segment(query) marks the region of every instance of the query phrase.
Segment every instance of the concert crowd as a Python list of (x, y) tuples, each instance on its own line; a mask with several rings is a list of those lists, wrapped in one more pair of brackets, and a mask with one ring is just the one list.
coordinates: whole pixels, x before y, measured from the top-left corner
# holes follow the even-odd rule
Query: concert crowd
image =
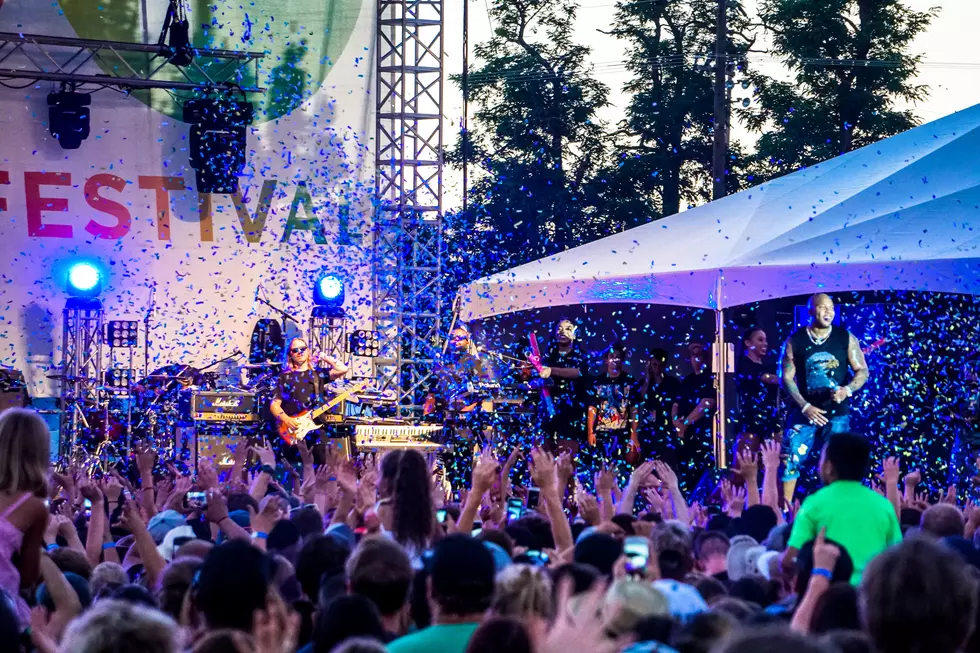
[[(333, 449), (320, 466), (302, 441), (296, 443), (301, 462), (295, 466), (263, 446), (237, 447), (233, 468), (220, 473), (204, 462), (193, 477), (159, 465), (155, 453), (143, 450), (136, 455), (137, 483), (113, 470), (100, 478), (75, 467), (56, 472), (49, 464), (49, 431), (36, 412), (11, 408), (0, 419), (0, 651), (107, 653), (355, 651), (553, 653), (639, 651), (956, 653), (980, 650), (980, 633), (974, 635), (980, 559), (974, 536), (980, 525), (980, 507), (957, 504), (955, 488), (934, 504), (916, 490), (921, 475), (891, 459), (874, 461), (866, 438), (848, 432), (833, 435), (814, 459), (823, 487), (788, 506), (778, 485), (785, 460), (775, 443), (741, 451), (735, 469), (703, 503), (689, 502), (673, 469), (662, 460), (643, 460), (622, 484), (611, 466), (597, 471), (593, 493), (584, 489), (573, 456), (514, 450), (505, 459), (488, 446), (474, 458), (469, 485), (454, 502), (430, 459), (414, 449), (349, 460)], [(531, 478), (519, 483), (513, 471), (523, 457)]]

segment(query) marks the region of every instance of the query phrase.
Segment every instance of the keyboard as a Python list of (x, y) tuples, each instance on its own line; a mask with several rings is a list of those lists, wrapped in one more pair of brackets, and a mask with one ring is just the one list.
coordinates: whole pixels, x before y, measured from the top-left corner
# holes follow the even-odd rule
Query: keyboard
[(359, 449), (408, 448), (427, 450), (440, 450), (445, 448), (443, 444), (430, 440), (431, 436), (444, 429), (442, 425), (373, 424), (356, 424), (354, 428), (355, 443)]

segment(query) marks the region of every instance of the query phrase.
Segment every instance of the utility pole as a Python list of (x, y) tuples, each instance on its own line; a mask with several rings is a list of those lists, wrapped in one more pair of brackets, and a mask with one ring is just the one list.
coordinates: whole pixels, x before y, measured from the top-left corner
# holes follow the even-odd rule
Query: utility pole
[(728, 155), (729, 104), (727, 100), (727, 44), (728, 40), (727, 27), (727, 0), (718, 0), (716, 24), (714, 61), (715, 65), (714, 92), (714, 122), (712, 159), (713, 199), (717, 200), (726, 195), (726, 185), (725, 180)]

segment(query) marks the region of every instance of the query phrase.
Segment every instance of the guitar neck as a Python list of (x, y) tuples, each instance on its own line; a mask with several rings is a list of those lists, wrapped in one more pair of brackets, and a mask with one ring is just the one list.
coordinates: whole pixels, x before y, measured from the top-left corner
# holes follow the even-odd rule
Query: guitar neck
[(315, 419), (335, 406), (360, 390), (364, 385), (359, 385), (338, 395), (322, 406), (311, 411), (310, 416), (311, 419)]

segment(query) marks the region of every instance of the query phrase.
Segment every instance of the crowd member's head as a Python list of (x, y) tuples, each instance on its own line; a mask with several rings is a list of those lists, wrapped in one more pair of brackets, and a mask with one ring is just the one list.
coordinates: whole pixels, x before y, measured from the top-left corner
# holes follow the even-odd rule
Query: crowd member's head
[(194, 592), (194, 605), (208, 628), (230, 628), (251, 632), (254, 612), (265, 607), (275, 570), (274, 560), (244, 540), (233, 540), (212, 549), (200, 568)]
[(498, 616), (488, 619), (475, 630), (468, 643), (465, 653), (497, 653), (503, 651), (510, 653), (532, 653), (536, 650), (527, 628), (523, 622), (513, 617)]
[[(80, 575), (70, 572), (63, 572), (64, 577), (71, 586), (81, 603), (83, 608), (87, 608), (93, 603), (88, 581)], [(40, 583), (35, 592), (35, 597), (37, 604), (46, 608), (49, 612), (53, 612), (55, 608), (54, 600), (46, 583)]]
[(718, 600), (728, 595), (727, 585), (718, 578), (700, 573), (693, 573), (684, 578), (684, 582), (694, 587), (709, 605)]
[(103, 562), (96, 566), (92, 573), (89, 583), (90, 590), (94, 600), (98, 600), (110, 594), (118, 588), (128, 583), (129, 578), (125, 570), (120, 564), (112, 562)]
[(32, 410), (13, 408), (0, 412), (0, 492), (15, 493), (29, 492), (40, 498), (46, 498), (48, 489), (48, 473), (50, 462), (50, 433), (42, 417)]
[(138, 605), (112, 600), (105, 600), (86, 612), (70, 624), (63, 638), (61, 650), (73, 653), (175, 653), (179, 650), (178, 628), (174, 621), (159, 611)]
[(343, 573), (345, 563), (351, 551), (349, 545), (341, 538), (330, 535), (314, 535), (305, 542), (298, 555), (296, 566), (296, 575), (303, 593), (312, 601), (317, 602), (321, 583), (325, 576), (330, 577)]
[(559, 346), (566, 347), (574, 343), (578, 327), (570, 319), (564, 318), (556, 323), (554, 331), (556, 340)]
[(458, 621), (480, 621), (484, 612), (489, 608), (493, 596), (495, 569), (492, 556), (483, 544), (465, 535), (451, 535), (441, 540), (435, 547), (431, 563), (429, 581), (429, 601), (434, 621), (438, 623), (447, 619)]
[(858, 605), (858, 596), (857, 591), (849, 582), (833, 583), (820, 597), (815, 605), (811, 620), (811, 632), (817, 634), (835, 631), (847, 631), (860, 630), (861, 626)]
[(395, 542), (385, 537), (370, 537), (362, 541), (347, 560), (346, 569), (348, 582), (351, 592), (371, 600), (378, 609), (387, 632), (397, 634), (405, 633), (408, 625), (408, 599), (414, 572), (409, 559), (403, 548)]
[(303, 506), (292, 511), (289, 518), (290, 520), (297, 528), (301, 538), (307, 538), (323, 531), (323, 517), (315, 506)]
[(739, 598), (725, 596), (710, 604), (712, 609), (712, 612), (729, 616), (735, 621), (741, 623), (747, 622), (755, 616), (759, 610), (758, 604), (751, 603)]
[(622, 371), (626, 358), (626, 350), (624, 345), (618, 341), (614, 341), (607, 349), (604, 355), (605, 373), (609, 376), (618, 376)]
[(524, 564), (513, 564), (501, 571), (496, 578), (496, 586), (491, 608), (495, 615), (517, 618), (523, 621), (535, 642), (541, 642), (547, 631), (547, 625), (552, 616), (552, 585), (550, 577), (542, 568)]
[(396, 541), (413, 551), (420, 553), (426, 549), (433, 531), (434, 513), (432, 498), (432, 479), (428, 465), (422, 454), (414, 450), (407, 450), (400, 456), (396, 475), (394, 481), (392, 500), (392, 531)]
[(93, 568), (84, 553), (67, 547), (60, 547), (51, 551), (48, 555), (58, 568), (64, 573), (70, 573), (75, 574), (88, 581), (91, 579)]
[(764, 330), (757, 325), (746, 330), (743, 334), (742, 341), (746, 355), (752, 354), (756, 357), (760, 358), (764, 358), (768, 352), (767, 336)]
[(826, 485), (836, 481), (862, 481), (867, 474), (871, 451), (869, 442), (865, 437), (852, 433), (840, 433), (830, 437), (822, 452), (820, 460), (820, 471), (821, 479)]
[(386, 653), (386, 648), (382, 643), (372, 638), (357, 637), (353, 637), (346, 640), (333, 649), (332, 653)]
[(663, 378), (667, 368), (668, 353), (664, 349), (658, 348), (654, 348), (650, 353), (648, 357), (646, 369), (648, 375), (651, 380), (658, 381)]
[(557, 590), (568, 578), (572, 584), (572, 595), (580, 594), (589, 590), (601, 577), (599, 571), (590, 565), (572, 562), (561, 565), (553, 569), (551, 573), (552, 583), (552, 604), (557, 606)]
[(704, 531), (695, 539), (694, 546), (698, 569), (709, 576), (713, 576), (727, 572), (727, 556), (730, 545), (729, 539), (724, 533), (717, 531)]
[(335, 597), (318, 616), (313, 639), (315, 653), (329, 653), (339, 644), (351, 637), (373, 638), (380, 642), (386, 639), (380, 616), (374, 604), (365, 597), (353, 595)]
[(759, 504), (746, 508), (741, 517), (741, 527), (744, 533), (748, 535), (758, 542), (764, 542), (767, 538), (772, 530), (778, 523), (778, 518), (775, 512), (770, 506), (762, 504)]
[(966, 643), (973, 629), (977, 603), (977, 584), (964, 562), (957, 554), (926, 538), (913, 537), (875, 557), (864, 572), (860, 592), (865, 630), (870, 635), (877, 653), (955, 653)]
[(835, 649), (814, 639), (791, 631), (783, 627), (768, 627), (764, 628), (738, 630), (717, 648), (714, 653), (838, 653)]
[(607, 634), (612, 637), (618, 637), (633, 631), (645, 618), (668, 615), (669, 611), (667, 599), (648, 583), (627, 579), (619, 579), (607, 588), (602, 607), (603, 626)]
[(191, 653), (252, 653), (256, 651), (255, 641), (251, 635), (242, 631), (230, 629), (219, 629), (208, 633), (195, 643)]
[[(813, 570), (813, 549), (814, 541), (812, 540), (803, 545), (798, 553), (796, 562), (797, 570), (795, 585), (795, 590), (799, 598), (804, 595)], [(832, 573), (831, 583), (849, 583), (854, 570), (853, 562), (847, 550), (838, 543), (826, 538), (826, 542), (837, 546), (840, 552)]]
[(845, 631), (841, 630), (830, 632), (822, 636), (820, 641), (834, 648), (837, 653), (875, 653), (870, 639), (865, 633), (856, 630), (852, 631)]
[(687, 528), (678, 522), (668, 521), (656, 525), (650, 535), (652, 548), (657, 556), (662, 578), (681, 580), (694, 569), (694, 562), (692, 540), (691, 535)]
[(921, 515), (920, 527), (921, 531), (937, 538), (952, 537), (962, 537), (965, 529), (965, 520), (962, 511), (954, 505), (942, 503), (928, 507)]
[(509, 557), (513, 558), (515, 544), (513, 539), (504, 530), (489, 528), (483, 528), (476, 539), (482, 542), (490, 542), (500, 547)]
[(176, 620), (180, 619), (182, 609), (188, 592), (191, 588), (195, 575), (202, 565), (202, 558), (178, 558), (168, 565), (161, 576), (157, 593), (157, 600), (161, 610)]
[(591, 566), (605, 576), (610, 576), (615, 563), (622, 554), (622, 542), (611, 536), (604, 533), (591, 533), (582, 537), (576, 542), (574, 550), (574, 562)]

